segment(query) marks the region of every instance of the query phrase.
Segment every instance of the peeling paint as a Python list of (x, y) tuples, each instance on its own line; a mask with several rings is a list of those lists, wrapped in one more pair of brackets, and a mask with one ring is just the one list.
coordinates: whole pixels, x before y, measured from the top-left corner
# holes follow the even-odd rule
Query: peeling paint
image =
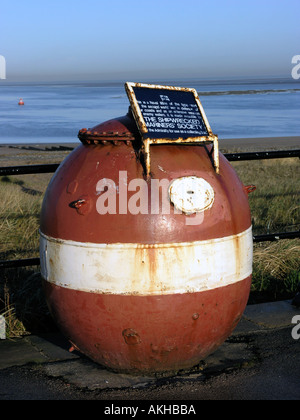
[(225, 286), (239, 281), (252, 274), (252, 228), (249, 229), (237, 235), (209, 240), (183, 243), (159, 244), (98, 244), (82, 243), (51, 238), (41, 233), (41, 253), (47, 246), (47, 256), (43, 259), (41, 269), (43, 277), (48, 281), (60, 286), (88, 292), (130, 295), (160, 295), (176, 293), (193, 293)]
[(214, 199), (214, 191), (210, 184), (202, 178), (197, 177), (193, 176), (183, 177), (173, 180), (169, 188), (169, 196), (170, 200), (176, 208), (186, 214), (191, 214), (207, 210), (213, 205)]

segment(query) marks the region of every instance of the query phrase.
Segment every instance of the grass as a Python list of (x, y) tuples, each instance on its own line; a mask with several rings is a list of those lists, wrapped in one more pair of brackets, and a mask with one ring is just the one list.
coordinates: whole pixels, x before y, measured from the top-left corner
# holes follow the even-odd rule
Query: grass
[[(296, 231), (300, 229), (300, 215), (299, 188), (300, 182), (299, 159), (295, 158), (283, 159), (237, 162), (232, 163), (244, 185), (253, 184), (257, 187), (256, 191), (249, 195), (249, 203), (251, 212), (253, 231), (255, 235), (269, 233)], [(276, 242), (254, 243), (253, 268), (253, 278), (250, 302), (254, 303), (269, 300), (274, 300), (290, 298), (294, 296), (300, 283), (300, 239), (282, 240)]]
[[(1, 197), (0, 206), (0, 260), (9, 260), (33, 257), (39, 257), (39, 237), (38, 233), (40, 212), (43, 197), (43, 193), (33, 188), (34, 179), (25, 175), (24, 177), (0, 177), (0, 193)], [(30, 268), (6, 269), (0, 271), (0, 314), (5, 317), (6, 325), (6, 333), (8, 337), (14, 337), (31, 332), (49, 329), (53, 324), (42, 292), (39, 266), (34, 269)], [(39, 185), (45, 191), (46, 185)]]
[(42, 201), (42, 193), (24, 186), (24, 182), (12, 177), (2, 177), (0, 180), (0, 192), (1, 196), (0, 207), (0, 253), (1, 259), (10, 259), (24, 257), (29, 257), (37, 254), (38, 237), (37, 232), (39, 221), (40, 210)]
[[(231, 162), (245, 186), (253, 183), (258, 189), (249, 195), (249, 199), (254, 234), (300, 230), (300, 214), (299, 191), (300, 180), (299, 159), (279, 159), (247, 162)], [(44, 192), (52, 175), (13, 176), (0, 178), (0, 259), (5, 260), (39, 256), (39, 238), (38, 231), (40, 210)], [(48, 311), (41, 286), (39, 267), (26, 268), (0, 270), (0, 314), (4, 315), (7, 326), (7, 335), (11, 337), (53, 329), (54, 325)], [(255, 243), (254, 246), (253, 280), (250, 301), (254, 303), (269, 300), (292, 298), (295, 294), (300, 281), (300, 239)]]
[(296, 293), (300, 283), (300, 242), (298, 238), (293, 240), (283, 240), (266, 244), (255, 244), (254, 249), (253, 281), (252, 288), (252, 299), (258, 301), (262, 301), (269, 297), (273, 300), (293, 297)]
[(300, 183), (299, 158), (291, 158), (289, 159), (281, 159), (239, 162), (232, 162), (232, 163), (244, 185), (253, 184), (257, 187), (257, 190), (249, 195), (249, 202), (251, 210), (253, 230), (255, 234), (284, 232), (287, 231), (299, 230), (300, 226), (300, 216), (299, 187)]

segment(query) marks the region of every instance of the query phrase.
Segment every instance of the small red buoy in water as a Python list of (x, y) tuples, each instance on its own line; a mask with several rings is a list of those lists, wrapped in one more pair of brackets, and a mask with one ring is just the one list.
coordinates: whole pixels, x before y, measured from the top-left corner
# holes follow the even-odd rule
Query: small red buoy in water
[(18, 105), (24, 105), (24, 102), (22, 98), (20, 98)]

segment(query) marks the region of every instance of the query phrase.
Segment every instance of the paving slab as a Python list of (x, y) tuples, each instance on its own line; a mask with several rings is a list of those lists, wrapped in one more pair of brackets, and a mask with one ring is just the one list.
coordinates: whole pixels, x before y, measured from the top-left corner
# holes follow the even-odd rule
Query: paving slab
[(43, 368), (48, 377), (61, 378), (68, 383), (80, 388), (84, 388), (92, 391), (97, 390), (125, 388), (140, 388), (154, 384), (162, 379), (166, 380), (178, 377), (185, 380), (190, 380), (205, 378), (207, 374), (215, 374), (227, 370), (240, 367), (249, 363), (256, 357), (247, 343), (233, 342), (228, 341), (224, 343), (212, 354), (196, 367), (189, 370), (172, 373), (159, 374), (155, 376), (139, 376), (117, 373), (112, 372), (89, 360), (83, 357), (77, 360), (46, 364)]
[(149, 376), (137, 376), (115, 373), (93, 362), (78, 352), (69, 352), (70, 343), (58, 332), (36, 336), (28, 336), (11, 340), (0, 340), (0, 370), (16, 366), (24, 366), (30, 364), (38, 364), (48, 378), (62, 378), (64, 382), (89, 391), (100, 390), (135, 388), (140, 389), (156, 383), (160, 379), (174, 378), (179, 377), (185, 380), (200, 380), (212, 374), (219, 374), (235, 368), (251, 366), (256, 363), (256, 354), (248, 339), (252, 333), (274, 330), (290, 326), (292, 327), (292, 318), (296, 315), (300, 315), (300, 309), (292, 306), (290, 300), (265, 304), (251, 305), (247, 306), (243, 317), (232, 335), (219, 348), (196, 367), (188, 371), (177, 372), (170, 376), (166, 375), (153, 377)]
[(134, 388), (143, 387), (155, 382), (155, 378), (144, 376), (135, 376), (111, 372), (97, 364), (84, 358), (78, 360), (59, 362), (61, 363), (51, 363), (44, 366), (44, 370), (47, 376), (62, 378), (68, 383), (80, 388), (84, 388), (92, 391), (96, 390), (125, 388), (129, 387)]
[(284, 301), (272, 302), (265, 304), (250, 305), (246, 307), (243, 318), (246, 320), (251, 322), (256, 325), (260, 328), (279, 328), (286, 327), (292, 324), (292, 318), (296, 315), (300, 315), (300, 308), (297, 308), (292, 305), (290, 300)]
[(3, 369), (14, 366), (22, 366), (31, 363), (47, 363), (60, 360), (72, 360), (80, 357), (79, 353), (71, 353), (67, 350), (70, 346), (65, 338), (59, 333), (50, 333), (43, 336), (37, 336), (31, 335), (12, 339), (0, 340), (0, 369)]
[(18, 338), (10, 340), (0, 340), (0, 370), (15, 366), (21, 366), (30, 363), (42, 363), (48, 361), (47, 357), (38, 350), (31, 345), (30, 341), (25, 338)]
[(71, 352), (69, 350), (71, 346), (61, 333), (54, 333), (50, 333), (43, 335), (37, 336), (33, 335), (28, 337), (27, 339), (36, 350), (40, 352), (46, 357), (48, 362), (61, 361), (68, 360), (72, 360), (80, 358), (80, 354), (77, 351)]
[(161, 378), (175, 377), (179, 374), (182, 379), (199, 379), (207, 373), (215, 373), (238, 367), (249, 362), (253, 359), (253, 354), (246, 343), (234, 342), (226, 342), (207, 358), (204, 362), (194, 369), (179, 372), (172, 374), (163, 374), (156, 377), (148, 376), (137, 376), (118, 373), (113, 372), (95, 363), (84, 356), (77, 352), (71, 353), (67, 350), (69, 344), (59, 332), (42, 337), (32, 336), (10, 340), (0, 341), (0, 370), (15, 366), (24, 366), (30, 364), (39, 364), (46, 375), (53, 378), (62, 378), (65, 382), (82, 389), (97, 390), (127, 388), (140, 388), (151, 385)]

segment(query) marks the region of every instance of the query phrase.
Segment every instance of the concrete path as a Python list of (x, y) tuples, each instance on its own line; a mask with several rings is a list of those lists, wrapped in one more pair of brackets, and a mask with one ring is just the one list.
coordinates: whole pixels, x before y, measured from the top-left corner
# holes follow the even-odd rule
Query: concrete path
[(54, 333), (43, 336), (29, 336), (12, 340), (0, 340), (0, 400), (61, 399), (81, 400), (92, 399), (110, 401), (127, 400), (194, 401), (194, 409), (197, 400), (229, 399), (233, 400), (250, 399), (300, 399), (300, 308), (293, 307), (289, 301), (247, 306), (243, 318), (230, 338), (213, 354), (200, 364), (197, 368), (172, 376), (148, 377), (119, 374), (111, 372), (94, 363), (79, 353), (67, 351), (70, 346), (61, 334)]

